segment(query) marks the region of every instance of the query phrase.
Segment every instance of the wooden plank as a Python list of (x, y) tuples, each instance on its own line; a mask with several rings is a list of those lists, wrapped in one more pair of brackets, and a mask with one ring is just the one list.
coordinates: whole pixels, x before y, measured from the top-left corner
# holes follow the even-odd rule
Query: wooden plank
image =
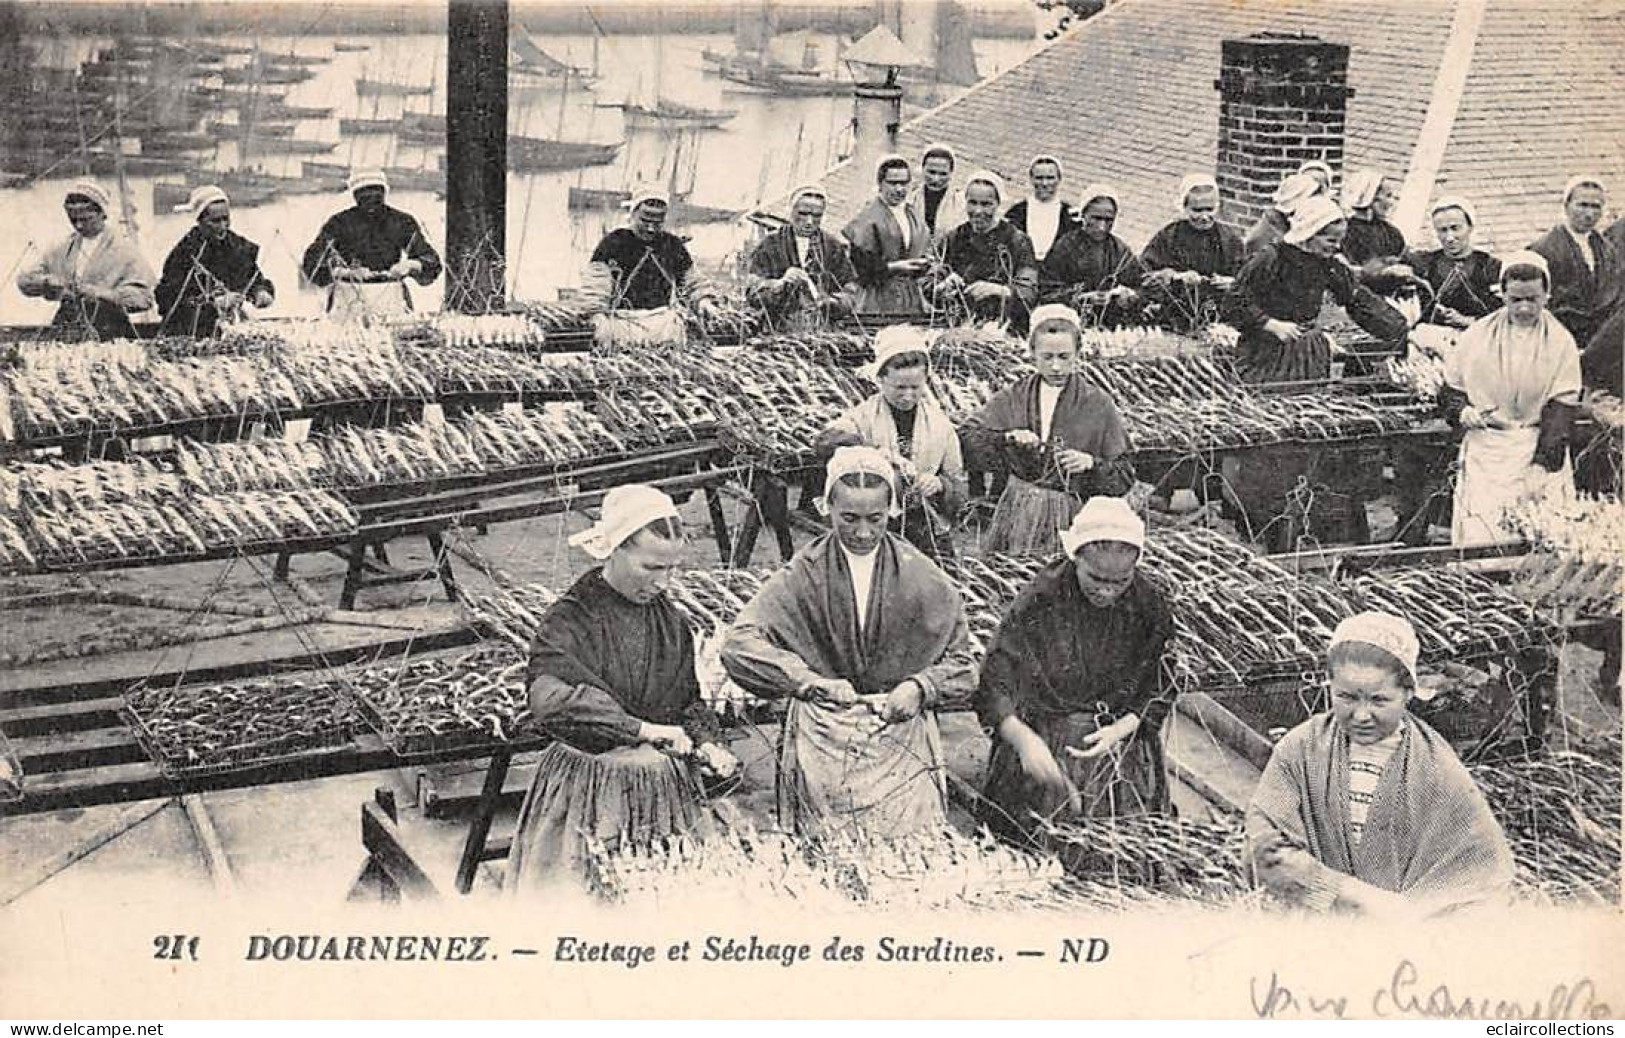
[(25, 775), (128, 763), (147, 759), (147, 755), (129, 729), (123, 725), (70, 732), (55, 732), (42, 736), (11, 739), (11, 746), (21, 762)]
[(119, 698), (100, 698), (73, 702), (16, 707), (0, 711), (0, 730), (13, 738), (48, 735), (52, 733), (85, 731), (89, 729), (116, 727), (122, 724), (118, 714), (123, 700)]
[(439, 892), (432, 881), (405, 847), (399, 828), (378, 803), (367, 803), (362, 806), (362, 842), (370, 857), (407, 898), (434, 899), (439, 897)]
[(228, 897), (234, 896), (237, 891), (235, 879), (225, 850), (202, 797), (194, 794), (182, 797), (181, 802), (199, 844), (199, 848), (218, 894)]
[[(397, 768), (406, 765), (489, 757), (499, 745), (468, 745), (404, 760), (393, 753), (372, 733), (357, 734), (352, 748), (308, 754), (271, 765), (228, 772), (189, 776), (176, 780), (165, 778), (156, 764), (147, 761), (25, 776), (24, 797), (20, 802), (0, 803), (0, 817), (95, 805), (301, 781)], [(543, 740), (535, 739), (506, 744), (515, 754), (541, 748)]]
[(1266, 766), (1274, 749), (1267, 739), (1240, 720), (1216, 700), (1202, 692), (1192, 692), (1180, 695), (1175, 702), (1177, 710), (1212, 735), (1223, 745), (1260, 770)]
[[(455, 626), (433, 630), (420, 630), (408, 636), (321, 649), (306, 648), (289, 655), (242, 660), (222, 665), (163, 671), (151, 670), (115, 677), (0, 690), (0, 702), (12, 707), (42, 706), (118, 696), (137, 683), (155, 686), (214, 683), (264, 676), (272, 673), (337, 667), (473, 644), (481, 639), (477, 629), (460, 619)], [(9, 710), (0, 710), (0, 727), (13, 734), (6, 723)], [(363, 614), (340, 614), (348, 625)], [(379, 625), (393, 630), (394, 624)]]

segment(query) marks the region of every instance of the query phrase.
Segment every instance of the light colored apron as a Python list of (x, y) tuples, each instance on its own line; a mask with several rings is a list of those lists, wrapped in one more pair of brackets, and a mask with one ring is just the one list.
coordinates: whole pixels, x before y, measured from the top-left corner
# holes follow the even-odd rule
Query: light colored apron
[(1549, 472), (1532, 460), (1540, 437), (1538, 425), (1514, 429), (1476, 429), (1466, 432), (1459, 451), (1459, 473), (1452, 520), (1452, 543), (1457, 545), (1498, 541), (1518, 537), (1504, 513), (1522, 495), (1572, 492), (1572, 478), (1567, 460), (1558, 472)]
[(595, 343), (601, 346), (664, 345), (682, 345), (686, 343), (687, 326), (683, 316), (675, 307), (668, 307), (643, 310), (619, 310), (593, 316)]
[(411, 312), (410, 298), (404, 282), (397, 281), (360, 283), (335, 281), (330, 287), (328, 317), (348, 321), (406, 314)]
[(797, 700), (788, 705), (781, 742), (778, 788), (781, 821), (803, 835), (848, 832), (882, 840), (940, 828), (946, 824), (946, 776), (940, 735), (935, 718), (928, 710), (901, 724), (886, 724), (862, 702), (846, 707)]

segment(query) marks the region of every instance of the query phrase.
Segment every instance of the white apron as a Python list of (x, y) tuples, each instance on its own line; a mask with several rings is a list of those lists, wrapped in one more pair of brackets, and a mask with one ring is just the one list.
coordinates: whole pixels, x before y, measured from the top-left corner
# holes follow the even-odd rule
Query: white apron
[(1459, 472), (1452, 522), (1452, 543), (1458, 545), (1514, 539), (1519, 536), (1505, 517), (1505, 510), (1523, 495), (1570, 492), (1573, 484), (1567, 459), (1560, 471), (1550, 472), (1533, 461), (1539, 437), (1538, 425), (1508, 430), (1476, 429), (1466, 432), (1459, 453)]
[(944, 757), (936, 719), (929, 709), (903, 723), (886, 725), (862, 702), (847, 707), (796, 700), (789, 704), (783, 724), (777, 786), (781, 822), (808, 836), (836, 831), (882, 839), (941, 829), (946, 823), (946, 785)]
[(675, 308), (670, 306), (645, 310), (619, 310), (594, 316), (594, 338), (597, 345), (607, 347), (683, 345), (686, 341), (686, 324), (683, 314)]
[(334, 281), (330, 287), (328, 316), (340, 320), (354, 320), (406, 314), (411, 312), (410, 298), (404, 282), (397, 281), (364, 283)]

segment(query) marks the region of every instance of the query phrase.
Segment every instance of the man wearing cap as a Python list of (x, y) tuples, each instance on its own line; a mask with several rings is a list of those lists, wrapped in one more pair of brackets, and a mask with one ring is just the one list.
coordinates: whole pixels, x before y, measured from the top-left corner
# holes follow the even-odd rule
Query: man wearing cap
[(426, 287), (440, 275), (442, 262), (415, 217), (385, 204), (389, 184), (381, 170), (357, 172), (347, 183), (355, 205), (329, 218), (303, 256), (302, 271), (313, 284), (329, 289), (328, 312), (343, 319), (406, 313), (412, 309), (411, 297), (404, 281), (409, 278)]
[(738, 763), (724, 747), (717, 718), (699, 695), (690, 625), (665, 596), (684, 551), (684, 528), (672, 500), (656, 488), (635, 484), (615, 488), (605, 496), (599, 521), (569, 541), (602, 564), (587, 571), (546, 613), (533, 641), (527, 675), (531, 719), (556, 740), (543, 752), (518, 821), (504, 886), (511, 893), (527, 893), (583, 870), (590, 839), (613, 847), (623, 841), (645, 843), (703, 827), (693, 764), (721, 778), (733, 774)]
[(1032, 244), (1035, 257), (1040, 263), (1056, 240), (1077, 225), (1077, 214), (1073, 207), (1058, 196), (1063, 177), (1061, 162), (1051, 155), (1039, 155), (1029, 165), (1031, 196), (1011, 206), (1004, 218), (1011, 226), (1027, 235)]
[(965, 221), (942, 238), (944, 275), (933, 286), (938, 305), (977, 322), (994, 322), (1020, 336), (1026, 333), (1029, 313), (1038, 296), (1038, 265), (1029, 237), (999, 217), (1003, 191), (1001, 179), (991, 172), (981, 171), (968, 178), (964, 191)]
[(886, 527), (901, 511), (892, 461), (871, 448), (847, 447), (837, 450), (829, 463), (822, 507), (829, 515), (833, 532), (812, 541), (767, 582), (739, 616), (722, 649), (722, 663), (737, 685), (761, 696), (788, 700), (780, 741), (777, 784), (780, 824), (803, 835), (850, 834), (883, 839), (939, 829), (946, 823), (945, 762), (933, 710), (941, 701), (968, 696), (976, 680), (964, 610), (957, 589), (938, 567)]
[(149, 309), (153, 304), (154, 273), (132, 243), (106, 225), (110, 198), (95, 182), (83, 181), (71, 185), (64, 199), (64, 209), (74, 232), (16, 275), (16, 283), (25, 296), (46, 298), (59, 304), (51, 326), (53, 336), (60, 339), (100, 339), (135, 338), (135, 331), (128, 315)]
[(221, 318), (236, 319), (246, 303), (263, 310), (274, 302), (274, 286), (258, 266), (259, 245), (232, 231), (229, 198), (220, 188), (210, 185), (194, 189), (187, 207), (197, 221), (169, 253), (155, 294), (162, 319), (159, 333), (203, 337), (218, 336)]
[(747, 296), (766, 311), (775, 327), (788, 330), (824, 328), (829, 317), (844, 311), (849, 312), (857, 292), (857, 275), (841, 239), (823, 230), (821, 224), (828, 203), (825, 193), (817, 187), (802, 187), (791, 198), (789, 224), (764, 238), (750, 255)]
[(1605, 320), (1625, 294), (1625, 261), (1616, 255), (1613, 244), (1596, 230), (1604, 211), (1606, 195), (1599, 177), (1575, 176), (1567, 184), (1563, 201), (1563, 220), (1528, 248), (1547, 259), (1551, 280), (1549, 310), (1570, 332), (1578, 344), (1587, 344), (1595, 328)]
[(932, 267), (930, 233), (922, 214), (907, 202), (912, 173), (907, 160), (897, 154), (883, 156), (876, 165), (877, 195), (844, 228), (842, 234), (851, 248), (851, 259), (858, 276), (859, 290), (855, 308), (858, 314), (924, 314), (925, 304), (919, 281)]
[(987, 651), (974, 701), (978, 717), (993, 740), (980, 816), (995, 832), (1019, 842), (1037, 840), (1035, 816), (1060, 821), (1067, 812), (1092, 817), (1171, 813), (1160, 739), (1161, 726), (1171, 707), (1171, 697), (1159, 689), (1160, 662), (1174, 625), (1162, 593), (1137, 568), (1145, 538), (1144, 524), (1122, 498), (1094, 497), (1083, 506), (1061, 538), (1065, 556), (1046, 565), (1012, 603)]
[(952, 421), (936, 401), (928, 386), (930, 371), (929, 344), (923, 331), (908, 324), (881, 329), (874, 338), (875, 361), (859, 369), (859, 374), (878, 385), (880, 391), (842, 414), (821, 436), (816, 446), (821, 453), (845, 446), (869, 446), (881, 452), (894, 463), (903, 493), (904, 509), (891, 528), (935, 561), (953, 557), (952, 522), (965, 504), (965, 475), (960, 442)]
[(1417, 691), (1418, 641), (1410, 622), (1389, 613), (1365, 612), (1345, 619), (1335, 629), (1328, 652), (1330, 709), (1297, 725), (1273, 748), (1246, 815), (1247, 853), (1261, 886), (1288, 905), (1320, 911), (1384, 915), (1427, 915), (1506, 897), (1512, 884), (1514, 863), (1506, 838), (1484, 797), (1448, 742), (1406, 707)]
[(1402, 351), (1410, 325), (1402, 314), (1357, 281), (1353, 272), (1338, 256), (1347, 221), (1341, 208), (1329, 198), (1316, 195), (1294, 209), (1291, 227), (1280, 242), (1264, 249), (1244, 264), (1227, 304), (1230, 321), (1241, 333), (1235, 354), (1235, 364), (1244, 381), (1269, 382), (1325, 379), (1330, 376), (1332, 344), (1328, 334), (1315, 328), (1327, 291), (1355, 323), (1389, 350)]

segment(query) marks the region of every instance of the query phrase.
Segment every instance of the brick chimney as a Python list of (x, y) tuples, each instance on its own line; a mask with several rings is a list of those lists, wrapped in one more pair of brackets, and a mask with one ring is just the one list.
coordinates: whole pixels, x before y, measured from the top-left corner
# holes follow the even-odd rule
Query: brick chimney
[(1271, 196), (1284, 176), (1297, 170), (1304, 161), (1320, 159), (1339, 172), (1343, 167), (1347, 102), (1354, 92), (1347, 84), (1349, 47), (1308, 36), (1267, 32), (1222, 42), (1220, 77), (1215, 84), (1221, 95), (1216, 176), (1224, 205), (1222, 220), (1244, 234), (1271, 203)]

